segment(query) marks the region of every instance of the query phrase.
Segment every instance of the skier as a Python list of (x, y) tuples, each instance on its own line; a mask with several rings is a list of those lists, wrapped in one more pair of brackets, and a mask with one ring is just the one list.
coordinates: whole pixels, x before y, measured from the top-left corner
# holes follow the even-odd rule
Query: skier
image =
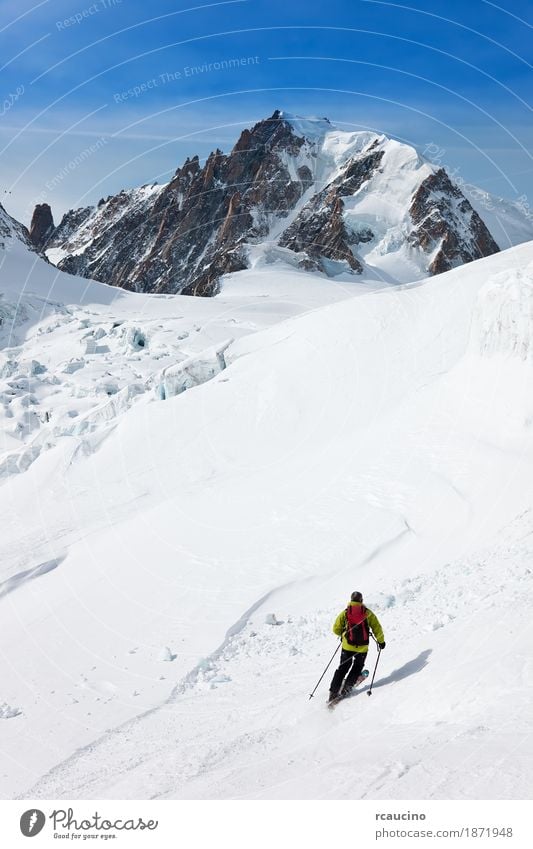
[(338, 615), (333, 626), (333, 632), (342, 639), (342, 646), (339, 667), (335, 672), (331, 682), (328, 702), (332, 702), (340, 696), (345, 697), (350, 693), (362, 672), (368, 651), (369, 635), (369, 626), (381, 650), (385, 648), (384, 634), (380, 623), (374, 613), (363, 605), (363, 597), (360, 592), (356, 591), (351, 594), (351, 599), (347, 608)]

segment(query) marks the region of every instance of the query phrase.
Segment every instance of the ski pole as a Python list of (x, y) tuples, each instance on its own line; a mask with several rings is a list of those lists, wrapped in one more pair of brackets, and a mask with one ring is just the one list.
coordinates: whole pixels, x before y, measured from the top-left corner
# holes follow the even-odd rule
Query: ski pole
[(375, 676), (381, 652), (381, 649), (376, 640), (376, 642), (378, 646), (378, 653), (376, 662), (369, 690), (368, 689), (367, 694), (369, 697), (372, 693), (372, 689)]
[(327, 670), (331, 664), (340, 647), (341, 647), (341, 642), (339, 642), (339, 644), (336, 649), (329, 662), (324, 670), (313, 691), (309, 696), (310, 700), (314, 695)]

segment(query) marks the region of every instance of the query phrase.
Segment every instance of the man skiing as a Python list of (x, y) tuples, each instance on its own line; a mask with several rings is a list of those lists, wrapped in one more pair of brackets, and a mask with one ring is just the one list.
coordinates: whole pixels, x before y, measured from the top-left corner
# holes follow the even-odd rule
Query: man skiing
[(333, 632), (342, 639), (342, 646), (339, 667), (335, 672), (331, 682), (328, 702), (332, 702), (340, 696), (344, 697), (350, 693), (362, 672), (365, 662), (368, 650), (370, 628), (381, 650), (385, 648), (384, 635), (381, 625), (374, 613), (363, 605), (363, 595), (357, 591), (351, 594), (351, 599), (347, 608), (338, 615), (333, 625)]

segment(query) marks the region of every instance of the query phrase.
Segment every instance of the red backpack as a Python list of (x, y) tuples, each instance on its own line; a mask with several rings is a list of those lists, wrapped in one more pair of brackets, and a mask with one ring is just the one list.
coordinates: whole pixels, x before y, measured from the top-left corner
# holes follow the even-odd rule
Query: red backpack
[(366, 621), (368, 611), (362, 604), (357, 606), (349, 605), (346, 610), (346, 616), (347, 628), (344, 636), (349, 645), (357, 646), (368, 645), (369, 639), (368, 625)]

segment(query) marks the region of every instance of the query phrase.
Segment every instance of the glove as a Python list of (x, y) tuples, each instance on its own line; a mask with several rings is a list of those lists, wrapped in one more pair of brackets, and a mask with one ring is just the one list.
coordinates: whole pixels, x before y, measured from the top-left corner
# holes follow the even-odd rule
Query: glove
[(385, 648), (386, 644), (385, 642), (379, 642), (378, 645), (381, 651), (382, 650)]

